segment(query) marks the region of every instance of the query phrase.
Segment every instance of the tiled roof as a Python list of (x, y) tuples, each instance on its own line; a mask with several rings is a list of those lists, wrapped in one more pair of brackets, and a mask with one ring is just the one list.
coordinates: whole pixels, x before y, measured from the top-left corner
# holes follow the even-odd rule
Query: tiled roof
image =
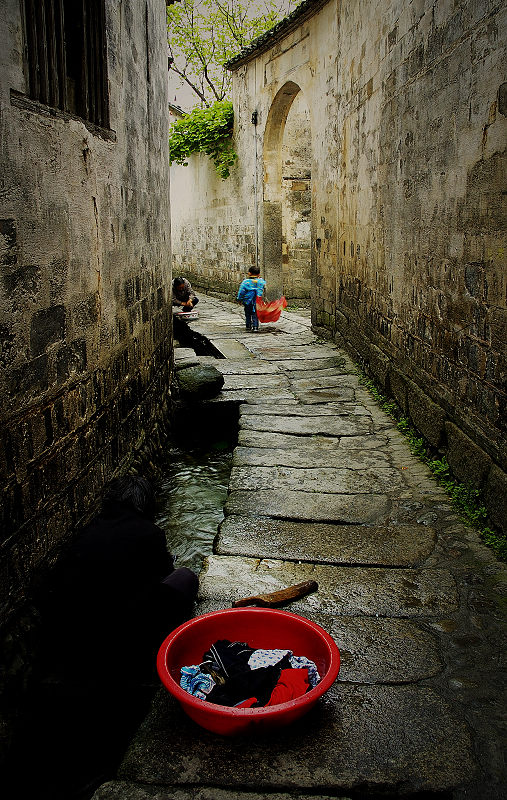
[(253, 41), (238, 54), (232, 58), (224, 65), (226, 69), (233, 70), (242, 64), (250, 60), (259, 54), (266, 51), (293, 29), (297, 27), (301, 22), (315, 14), (318, 10), (329, 2), (329, 0), (303, 0), (292, 13), (285, 17), (272, 28)]

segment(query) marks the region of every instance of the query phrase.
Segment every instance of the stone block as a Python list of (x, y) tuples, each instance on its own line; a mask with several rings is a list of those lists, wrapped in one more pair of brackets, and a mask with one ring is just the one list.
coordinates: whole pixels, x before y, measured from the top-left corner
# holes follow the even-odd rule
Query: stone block
[(0, 262), (4, 271), (8, 273), (16, 266), (18, 258), (17, 229), (16, 220), (11, 218), (0, 219)]
[(444, 427), (446, 415), (443, 409), (435, 403), (422, 391), (413, 382), (407, 381), (407, 396), (409, 416), (417, 429), (434, 448), (439, 448), (445, 431)]
[(199, 365), (180, 369), (176, 374), (176, 380), (180, 392), (185, 398), (196, 400), (208, 399), (217, 395), (221, 390), (224, 383), (224, 377), (216, 368), (211, 365)]
[(391, 566), (413, 566), (423, 562), (433, 551), (436, 539), (435, 529), (416, 522), (409, 525), (362, 525), (358, 526), (288, 520), (263, 517), (259, 519), (244, 515), (232, 515), (225, 518), (220, 527), (214, 551), (220, 555), (241, 555), (256, 558), (273, 558), (282, 552), (285, 558), (297, 561), (324, 562), (330, 564), (364, 564)]
[(81, 373), (86, 369), (87, 359), (86, 339), (79, 339), (62, 346), (58, 351), (56, 359), (56, 370), (59, 381), (65, 381), (75, 373)]
[(12, 374), (11, 383), (13, 393), (38, 393), (47, 389), (49, 384), (48, 365), (48, 358), (47, 354), (43, 354), (28, 362), (25, 366), (15, 369)]
[(408, 414), (407, 383), (406, 377), (397, 369), (391, 366), (388, 373), (388, 389), (390, 393), (396, 401), (404, 414)]
[(503, 533), (507, 534), (507, 475), (501, 468), (493, 464), (487, 476), (485, 487), (485, 498), (490, 518), (494, 525), (498, 526)]
[(447, 459), (454, 477), (459, 481), (477, 488), (483, 488), (492, 463), (491, 459), (484, 451), (453, 423), (445, 422), (445, 430), (447, 441)]
[(368, 793), (396, 797), (401, 782), (407, 794), (442, 792), (470, 780), (476, 769), (468, 731), (449, 705), (432, 689), (424, 686), (353, 686), (337, 683), (306, 717), (280, 731), (267, 731), (261, 736), (241, 740), (211, 734), (193, 724), (167, 692), (159, 692), (148, 719), (134, 739), (117, 775), (122, 780), (133, 780), (139, 785), (178, 786), (178, 799), (182, 789), (191, 788), (195, 798), (199, 787), (214, 785), (206, 797), (219, 799), (218, 789), (240, 792), (245, 785), (262, 797), (276, 797), (276, 791), (288, 791), (311, 797), (326, 798), (326, 792), (342, 797), (344, 792), (354, 790), (354, 796), (364, 796), (364, 787), (368, 785)]
[(30, 332), (30, 343), (31, 351), (34, 356), (39, 356), (52, 344), (65, 338), (66, 326), (66, 314), (64, 305), (55, 305), (37, 312), (32, 318)]

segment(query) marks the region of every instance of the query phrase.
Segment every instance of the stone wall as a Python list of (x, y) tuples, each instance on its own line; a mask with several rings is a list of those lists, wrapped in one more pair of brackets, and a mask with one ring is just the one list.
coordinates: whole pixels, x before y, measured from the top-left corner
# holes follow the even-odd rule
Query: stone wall
[(136, 461), (143, 444), (155, 442), (168, 413), (171, 354), (169, 169), (167, 151), (168, 110), (165, 5), (158, 0), (105, 2), (109, 126), (101, 129), (71, 114), (40, 104), (29, 97), (24, 58), (23, 4), (15, 0), (2, 3), (0, 113), (1, 152), (0, 225), (0, 390), (2, 399), (0, 440), (1, 508), (1, 550), (0, 607), (4, 615), (14, 608), (35, 575), (49, 566), (74, 529), (94, 511), (104, 482)]
[(311, 296), (311, 178), (312, 156), (310, 118), (310, 113), (304, 97), (300, 91), (294, 100), (287, 116), (282, 143), (282, 291), (292, 301), (301, 301)]
[[(505, 75), (506, 7), (492, 2), (383, 2), (373, 16), (370, 2), (341, 4), (338, 49), (341, 54), (337, 98), (339, 168), (339, 234), (335, 328), (435, 447), (445, 450), (456, 478), (484, 488), (494, 522), (507, 529), (507, 450), (505, 370), (507, 312), (506, 307), (505, 214), (504, 202), (507, 130), (506, 110), (502, 103)], [(322, 315), (317, 305), (314, 318), (318, 325)]]
[[(506, 334), (507, 330), (505, 240), (505, 144), (507, 140), (507, 93), (505, 75), (507, 29), (505, 5), (487, 0), (412, 0), (408, 2), (360, 0), (306, 0), (292, 16), (229, 63), (234, 76), (235, 141), (240, 160), (231, 181), (215, 182), (204, 159), (191, 165), (187, 183), (197, 182), (197, 194), (184, 205), (185, 236), (177, 216), (175, 258), (180, 266), (191, 265), (194, 282), (232, 293), (239, 278), (239, 265), (253, 256), (252, 238), (257, 244), (258, 258), (273, 295), (283, 290), (283, 268), (296, 244), (295, 229), (283, 223), (283, 140), (296, 98), (303, 98), (309, 110), (311, 137), (311, 266), (312, 321), (314, 328), (344, 344), (406, 412), (426, 439), (447, 456), (456, 477), (484, 489), (494, 524), (507, 529)], [(255, 110), (258, 124), (250, 123)]]

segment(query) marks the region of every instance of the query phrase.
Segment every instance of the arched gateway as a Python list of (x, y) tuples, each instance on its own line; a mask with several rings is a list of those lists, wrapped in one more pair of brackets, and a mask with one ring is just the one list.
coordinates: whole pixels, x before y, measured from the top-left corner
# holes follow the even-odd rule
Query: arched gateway
[(282, 293), (292, 299), (301, 300), (310, 297), (311, 277), (311, 167), (312, 157), (310, 111), (300, 87), (289, 80), (277, 93), (268, 112), (264, 136), (263, 149), (262, 238), (263, 270), (272, 296), (278, 296)]

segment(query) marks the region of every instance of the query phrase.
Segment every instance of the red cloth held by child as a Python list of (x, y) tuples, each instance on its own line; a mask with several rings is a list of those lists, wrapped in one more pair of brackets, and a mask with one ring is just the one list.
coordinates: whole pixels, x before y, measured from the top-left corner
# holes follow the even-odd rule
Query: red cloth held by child
[(282, 308), (287, 308), (287, 302), (285, 296), (280, 297), (282, 298), (273, 301), (267, 302), (263, 298), (259, 297), (256, 298), (256, 311), (259, 322), (274, 322), (278, 320), (281, 314)]

